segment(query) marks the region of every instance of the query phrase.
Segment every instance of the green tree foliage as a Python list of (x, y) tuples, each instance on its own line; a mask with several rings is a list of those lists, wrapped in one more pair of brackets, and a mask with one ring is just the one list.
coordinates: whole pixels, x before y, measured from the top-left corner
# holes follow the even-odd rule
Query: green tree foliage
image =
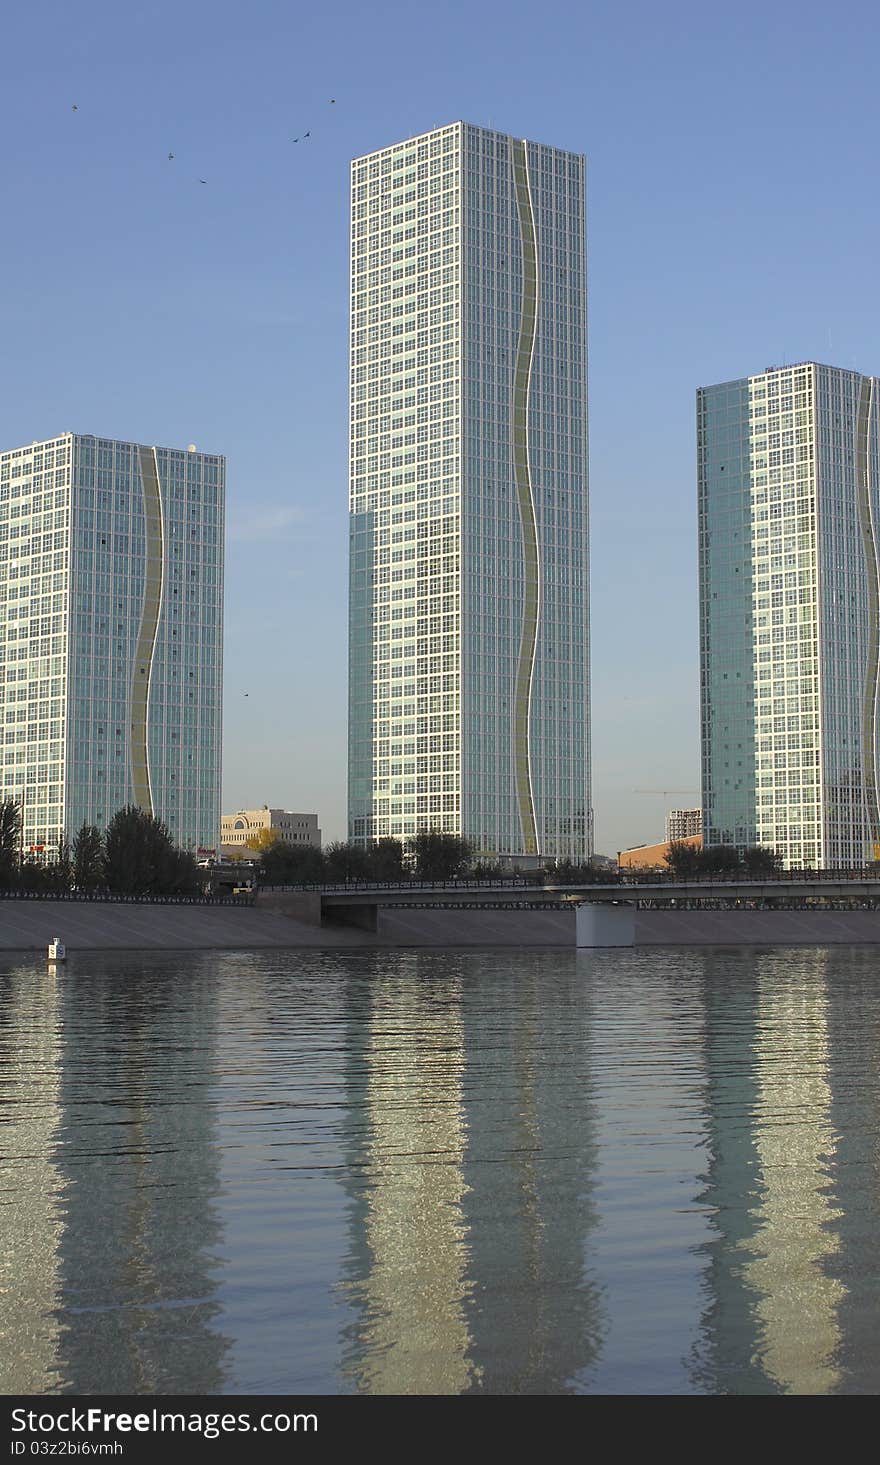
[(29, 855), (22, 862), (19, 879), (20, 888), (49, 896), (69, 891), (71, 883), (71, 866), (69, 846), (62, 840), (58, 845), (54, 858), (45, 859), (39, 856)]
[(74, 837), (72, 848), (72, 883), (77, 891), (94, 891), (104, 884), (104, 854), (102, 838), (97, 826), (84, 824)]
[(7, 798), (0, 802), (0, 888), (8, 888), (17, 883), (21, 857), (21, 812), (18, 804), (14, 798)]
[(746, 848), (741, 854), (736, 848), (728, 846), (715, 846), (702, 849), (683, 843), (673, 843), (666, 857), (669, 868), (678, 879), (697, 879), (701, 877), (724, 878), (756, 878), (777, 873), (781, 867), (781, 858), (774, 850), (758, 846)]
[(324, 864), (321, 850), (313, 846), (300, 846), (284, 841), (277, 841), (262, 853), (260, 864), (262, 884), (272, 885), (320, 883), (324, 876)]
[(616, 883), (619, 877), (619, 872), (613, 864), (597, 863), (591, 858), (586, 867), (588, 880), (595, 883)]
[(742, 871), (746, 876), (758, 878), (762, 876), (776, 874), (781, 870), (782, 864), (781, 856), (774, 850), (759, 846), (745, 848), (741, 857), (741, 865)]
[(741, 863), (739, 853), (735, 847), (720, 845), (698, 851), (701, 857), (698, 871), (707, 875), (718, 878), (724, 877), (735, 878), (741, 873)]
[(29, 855), (21, 863), (17, 883), (21, 889), (43, 894), (50, 894), (55, 888), (53, 877), (52, 867)]
[(62, 840), (51, 858), (29, 857), (20, 859), (21, 819), (15, 800), (0, 801), (0, 887), (20, 884), (23, 889), (48, 895), (70, 890), (95, 891), (108, 888), (115, 893), (138, 894), (200, 894), (203, 878), (194, 856), (175, 847), (166, 826), (132, 805), (121, 810), (111, 820), (105, 840), (95, 825), (83, 825), (74, 838), (72, 847)]
[(553, 883), (572, 885), (594, 883), (610, 878), (616, 880), (617, 872), (613, 870), (609, 871), (604, 867), (595, 866), (590, 862), (583, 864), (574, 862), (567, 857), (545, 867), (545, 877)]
[(371, 873), (370, 857), (365, 847), (352, 843), (337, 842), (329, 844), (324, 851), (324, 863), (326, 878), (331, 883), (338, 883), (343, 881), (368, 879)]
[(498, 880), (511, 877), (511, 871), (506, 869), (498, 862), (480, 860), (474, 865), (471, 873), (474, 880), (485, 881)]
[(70, 846), (65, 840), (61, 839), (58, 844), (55, 861), (52, 867), (53, 871), (55, 889), (59, 891), (68, 891), (72, 883), (72, 863)]
[(702, 870), (702, 856), (703, 852), (700, 848), (683, 842), (672, 842), (665, 858), (665, 862), (673, 875), (680, 879), (694, 879)]
[(150, 894), (189, 893), (189, 882), (198, 883), (194, 858), (176, 849), (165, 824), (135, 806), (128, 806), (115, 813), (108, 826), (104, 843), (104, 873), (107, 887), (116, 894)]
[(203, 872), (199, 868), (196, 858), (191, 852), (172, 847), (171, 852), (166, 854), (161, 871), (159, 893), (192, 896), (203, 894), (205, 884)]
[(467, 872), (472, 862), (472, 849), (468, 842), (461, 837), (426, 829), (420, 831), (408, 841), (408, 851), (412, 857), (417, 878), (429, 880), (441, 880), (454, 878)]
[(382, 837), (367, 849), (369, 877), (378, 881), (399, 882), (407, 878), (407, 872), (404, 860), (404, 850), (401, 841), (393, 837)]

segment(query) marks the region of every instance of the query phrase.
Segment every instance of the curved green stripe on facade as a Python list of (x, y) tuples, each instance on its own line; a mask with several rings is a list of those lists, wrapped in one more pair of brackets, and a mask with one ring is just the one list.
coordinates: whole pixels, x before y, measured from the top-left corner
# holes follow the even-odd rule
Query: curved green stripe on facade
[(144, 498), (146, 553), (143, 606), (132, 680), (131, 707), (131, 753), (133, 790), (136, 804), (148, 814), (154, 813), (149, 772), (148, 739), (148, 710), (151, 673), (163, 588), (163, 532), (161, 498), (155, 453), (150, 448), (138, 447)]
[(512, 158), (522, 249), (523, 278), (520, 323), (514, 377), (512, 411), (512, 453), (523, 540), (524, 578), (523, 620), (514, 697), (514, 749), (516, 788), (525, 854), (538, 852), (530, 757), (530, 713), (537, 638), (540, 591), (537, 529), (528, 452), (528, 413), (532, 365), (534, 354), (538, 301), (536, 233), (529, 186), (526, 144), (520, 141), (512, 141)]
[(876, 858), (880, 841), (880, 808), (878, 802), (877, 757), (877, 712), (878, 678), (880, 674), (880, 572), (878, 568), (878, 550), (870, 494), (869, 463), (869, 432), (873, 399), (873, 381), (863, 378), (860, 385), (856, 434), (856, 482), (868, 591), (868, 642), (865, 683), (862, 712), (862, 757), (869, 835), (874, 848), (868, 852), (868, 858)]

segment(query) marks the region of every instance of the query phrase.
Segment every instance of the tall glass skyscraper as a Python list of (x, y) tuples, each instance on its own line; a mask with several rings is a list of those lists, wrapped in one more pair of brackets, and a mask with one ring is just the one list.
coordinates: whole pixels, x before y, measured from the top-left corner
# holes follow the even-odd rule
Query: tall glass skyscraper
[(23, 847), (51, 851), (87, 822), (103, 828), (117, 809), (132, 802), (166, 822), (176, 842), (189, 849), (219, 845), (221, 747), (222, 623), (225, 462), (222, 457), (68, 434), (0, 455), (0, 677), (2, 716), (0, 797), (16, 797), (23, 811)]
[(789, 866), (849, 867), (880, 857), (878, 696), (880, 577), (880, 380), (846, 370), (805, 362), (698, 391), (698, 436), (702, 733), (704, 836), (706, 844), (759, 844), (777, 849)]
[(405, 837), (424, 827), (465, 836), (484, 857), (587, 857), (591, 850), (589, 715), (587, 402), (584, 158), (459, 122), (358, 159), (352, 164), (349, 837), (363, 844), (386, 835)]

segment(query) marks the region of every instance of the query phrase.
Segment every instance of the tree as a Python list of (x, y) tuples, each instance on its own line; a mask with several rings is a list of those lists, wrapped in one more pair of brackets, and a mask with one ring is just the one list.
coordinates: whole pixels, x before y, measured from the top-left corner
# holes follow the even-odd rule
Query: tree
[(366, 879), (370, 873), (370, 859), (366, 849), (360, 845), (343, 842), (335, 842), (327, 846), (324, 852), (324, 862), (327, 878), (332, 882)]
[(500, 880), (510, 876), (510, 871), (505, 869), (499, 862), (480, 860), (473, 867), (471, 873), (474, 879), (481, 881)]
[(589, 863), (583, 864), (575, 863), (569, 857), (565, 857), (544, 868), (546, 877), (556, 884), (575, 884), (594, 883), (597, 877), (596, 869)]
[(407, 873), (404, 861), (404, 851), (401, 841), (393, 837), (382, 837), (368, 848), (369, 876), (378, 881), (400, 882), (406, 878)]
[(84, 823), (74, 837), (72, 848), (72, 883), (78, 891), (94, 891), (104, 883), (104, 857), (103, 842), (98, 827)]
[(172, 849), (164, 854), (160, 863), (159, 880), (159, 893), (192, 896), (202, 894), (204, 887), (204, 876), (198, 865), (195, 857), (191, 852), (172, 847)]
[(683, 879), (696, 879), (702, 871), (702, 859), (703, 851), (696, 846), (682, 842), (673, 841), (665, 857), (665, 861), (669, 869), (676, 878)]
[(18, 877), (21, 858), (21, 810), (16, 800), (10, 797), (0, 801), (0, 888), (7, 888), (15, 884)]
[(300, 846), (284, 841), (277, 841), (263, 853), (260, 863), (261, 883), (268, 885), (302, 884), (320, 883), (324, 876), (324, 864), (322, 852), (319, 848), (309, 845)]
[(752, 846), (743, 850), (741, 861), (743, 873), (751, 877), (760, 877), (766, 875), (772, 875), (780, 871), (782, 863), (781, 857), (775, 850), (760, 846)]
[(108, 826), (104, 843), (104, 874), (109, 889), (117, 894), (172, 893), (179, 872), (178, 855), (165, 824), (137, 807), (130, 805), (116, 812)]
[(265, 827), (260, 829), (246, 841), (246, 848), (259, 853), (263, 853), (281, 840), (280, 832), (270, 827)]
[(30, 855), (21, 862), (18, 881), (22, 889), (45, 894), (50, 893), (54, 887), (54, 876), (53, 867), (44, 863), (39, 859)]
[(61, 837), (58, 844), (56, 858), (50, 867), (53, 887), (56, 891), (65, 892), (69, 891), (72, 883), (72, 866), (70, 845)]
[(458, 836), (424, 828), (408, 841), (408, 850), (413, 859), (417, 878), (432, 880), (441, 880), (454, 878), (466, 872), (470, 867), (472, 856), (472, 848), (466, 840)]
[(604, 862), (606, 857), (595, 858), (591, 857), (586, 866), (587, 880), (594, 883), (616, 883), (619, 877), (619, 873), (615, 865), (610, 862)]
[(701, 850), (700, 870), (707, 875), (717, 877), (735, 878), (742, 873), (742, 868), (740, 856), (736, 847), (720, 845)]

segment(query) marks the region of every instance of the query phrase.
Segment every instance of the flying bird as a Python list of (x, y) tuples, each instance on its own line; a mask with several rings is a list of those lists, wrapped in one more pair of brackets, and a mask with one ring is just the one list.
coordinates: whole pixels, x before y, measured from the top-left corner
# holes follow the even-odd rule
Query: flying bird
[(310, 138), (310, 132), (306, 132), (303, 136), (303, 140)]
[(73, 104), (72, 107), (72, 111), (75, 112), (79, 109), (78, 108), (77, 104)]
[(200, 184), (207, 184), (207, 180), (199, 178), (201, 179), (198, 180)]
[(330, 99), (330, 104), (335, 104), (336, 99)]
[(169, 161), (174, 159), (175, 155), (174, 156), (173, 152), (169, 152), (167, 156)]

